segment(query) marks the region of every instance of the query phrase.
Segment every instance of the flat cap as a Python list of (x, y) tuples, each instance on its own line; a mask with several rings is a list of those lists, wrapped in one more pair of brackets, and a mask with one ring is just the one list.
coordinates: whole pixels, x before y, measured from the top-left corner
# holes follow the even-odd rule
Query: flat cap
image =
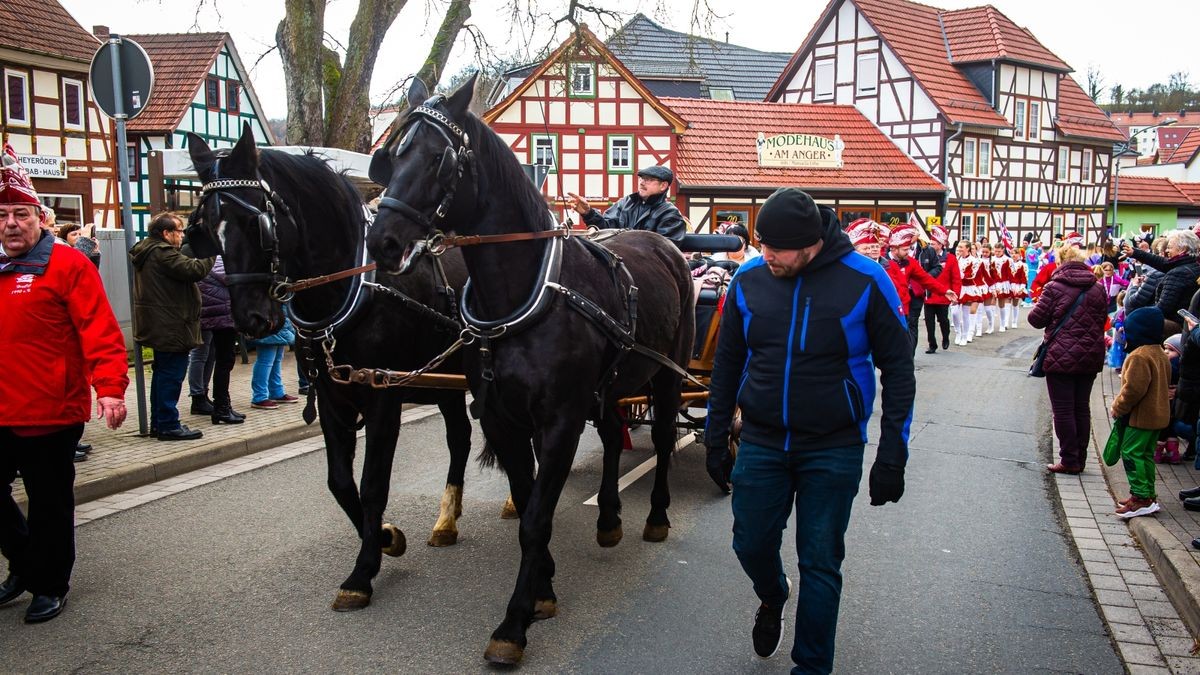
[(672, 171), (664, 166), (657, 165), (638, 170), (637, 176), (655, 179), (669, 183), (673, 183), (673, 175)]

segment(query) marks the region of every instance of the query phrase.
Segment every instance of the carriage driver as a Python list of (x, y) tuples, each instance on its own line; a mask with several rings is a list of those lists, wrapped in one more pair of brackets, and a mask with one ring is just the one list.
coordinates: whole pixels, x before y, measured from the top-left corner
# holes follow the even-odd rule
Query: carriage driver
[[(124, 394), (128, 383), (125, 343), (94, 264), (73, 247), (55, 245), (55, 235), (41, 227), (45, 216), (39, 199), (11, 147), (6, 145), (0, 159), (0, 309), (0, 351), (5, 362), (0, 384), (0, 552), (9, 562), (9, 574), (0, 586), (0, 604), (11, 602), (27, 591), (34, 596), (24, 615), (26, 624), (51, 620), (64, 609), (75, 557), (73, 481), (76, 445), (90, 416), (91, 400), (89, 388), (95, 388), (97, 413), (115, 430), (126, 417)], [(12, 483), (19, 470), (28, 496), (28, 520), (11, 497)]]
[(568, 204), (581, 215), (585, 224), (601, 228), (647, 230), (656, 232), (679, 244), (687, 231), (686, 223), (677, 208), (665, 198), (673, 179), (673, 172), (660, 164), (643, 169), (638, 172), (638, 192), (624, 197), (611, 206), (602, 214), (591, 206), (587, 200), (575, 193), (568, 193)]
[[(723, 491), (732, 488), (733, 548), (760, 601), (751, 635), (755, 654), (768, 659), (781, 643), (784, 609), (793, 589), (780, 561), (781, 538), (794, 502), (798, 513), (796, 539), (800, 574), (792, 655), (795, 673), (830, 673), (833, 667), (845, 533), (861, 478), (864, 450), (875, 391), (875, 367), (880, 369), (883, 388), (881, 436), (868, 484), (872, 506), (899, 501), (903, 493), (909, 429), (915, 392), (913, 356), (897, 290), (882, 267), (855, 251), (832, 210), (815, 205), (809, 195), (793, 187), (778, 190), (761, 206), (756, 225), (762, 256), (742, 264), (728, 287), (712, 375), (705, 438), (708, 471)], [(729, 460), (729, 431), (735, 407), (741, 407), (743, 425), (736, 463)]]

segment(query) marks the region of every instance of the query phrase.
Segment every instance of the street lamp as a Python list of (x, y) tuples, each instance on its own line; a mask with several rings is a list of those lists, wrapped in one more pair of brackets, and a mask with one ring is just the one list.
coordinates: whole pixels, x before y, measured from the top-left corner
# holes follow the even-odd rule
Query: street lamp
[(1135, 132), (1131, 133), (1128, 140), (1122, 143), (1114, 144), (1114, 150), (1113, 157), (1116, 161), (1114, 170), (1113, 205), (1113, 226), (1114, 230), (1118, 225), (1118, 204), (1119, 182), (1120, 157), (1130, 152), (1134, 139), (1139, 135), (1147, 131), (1175, 124), (1178, 120), (1174, 118), (1169, 118), (1158, 124), (1144, 128)]

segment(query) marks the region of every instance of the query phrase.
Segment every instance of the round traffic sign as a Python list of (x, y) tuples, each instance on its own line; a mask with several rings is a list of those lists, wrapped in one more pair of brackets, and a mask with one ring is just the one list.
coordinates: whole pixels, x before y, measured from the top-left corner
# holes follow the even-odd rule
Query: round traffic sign
[[(109, 41), (102, 45), (93, 57), (90, 68), (90, 85), (94, 99), (102, 111), (110, 117), (124, 116), (128, 119), (134, 118), (144, 110), (149, 100), (154, 82), (153, 67), (145, 50), (133, 40), (110, 34)], [(114, 84), (114, 58), (119, 72), (119, 90)]]

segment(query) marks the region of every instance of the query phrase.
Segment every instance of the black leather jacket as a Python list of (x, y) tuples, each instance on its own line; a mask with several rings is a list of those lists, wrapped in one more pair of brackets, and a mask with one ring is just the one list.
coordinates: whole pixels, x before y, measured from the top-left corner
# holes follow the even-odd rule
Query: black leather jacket
[(584, 214), (583, 219), (586, 224), (601, 228), (643, 230), (654, 231), (677, 243), (681, 241), (687, 229), (683, 217), (674, 205), (665, 199), (665, 193), (643, 200), (637, 192), (620, 199), (602, 214), (594, 208)]

